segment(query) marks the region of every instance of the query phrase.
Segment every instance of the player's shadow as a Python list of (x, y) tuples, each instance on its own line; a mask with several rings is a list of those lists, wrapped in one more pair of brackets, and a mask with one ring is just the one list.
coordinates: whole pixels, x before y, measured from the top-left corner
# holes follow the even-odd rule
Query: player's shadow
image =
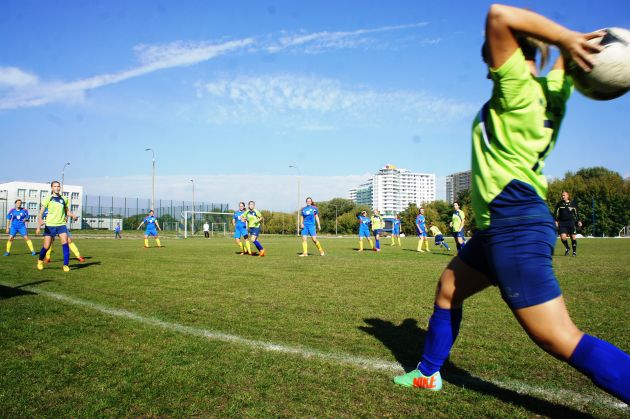
[[(441, 371), (442, 376), (444, 380), (454, 385), (494, 397), (507, 403), (521, 406), (534, 414), (552, 417), (591, 417), (575, 409), (532, 396), (518, 393), (473, 376), (465, 370), (447, 360)], [(406, 372), (412, 371), (417, 367), (423, 350), (426, 333), (424, 329), (419, 328), (415, 319), (405, 319), (400, 325), (396, 325), (389, 321), (376, 318), (363, 319), (368, 326), (360, 326), (359, 329), (381, 341), (391, 352)]]
[(43, 280), (21, 285), (20, 286), (12, 287), (0, 285), (0, 300), (21, 296), (28, 295), (35, 295), (37, 293), (26, 290), (21, 289), (21, 288), (29, 286), (37, 285), (42, 283), (51, 282), (51, 280)]
[(87, 268), (91, 266), (98, 265), (102, 264), (101, 263), (100, 261), (98, 261), (94, 262), (82, 263), (80, 264), (72, 265), (71, 269), (74, 270)]

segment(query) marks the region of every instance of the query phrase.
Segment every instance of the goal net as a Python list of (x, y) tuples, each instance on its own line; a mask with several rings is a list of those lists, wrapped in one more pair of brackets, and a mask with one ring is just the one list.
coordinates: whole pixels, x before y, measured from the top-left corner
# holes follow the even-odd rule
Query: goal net
[(182, 212), (178, 232), (178, 237), (182, 238), (199, 237), (204, 237), (204, 225), (208, 224), (207, 228), (209, 233), (214, 237), (224, 237), (228, 235), (232, 229), (232, 225), (231, 221), (234, 213), (214, 212), (192, 211), (187, 210)]

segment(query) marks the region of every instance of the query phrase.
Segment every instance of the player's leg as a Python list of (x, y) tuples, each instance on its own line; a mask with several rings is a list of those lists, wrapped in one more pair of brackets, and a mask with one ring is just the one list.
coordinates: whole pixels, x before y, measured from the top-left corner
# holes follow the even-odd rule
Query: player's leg
[(396, 237), (395, 233), (392, 232), (391, 237), (391, 246), (395, 246), (395, 235)]
[(317, 237), (317, 233), (315, 225), (310, 228), (310, 233), (312, 240), (317, 248), (320, 254), (320, 256), (324, 256), (325, 254), (324, 250), (320, 242)]
[(150, 247), (149, 245), (148, 234), (149, 233), (145, 232), (144, 237), (144, 246), (145, 248), (149, 248)]
[(84, 262), (85, 260), (81, 255), (79, 250), (74, 241), (72, 238), (68, 237), (68, 244), (71, 251), (80, 262)]
[[(567, 233), (562, 231), (561, 231), (560, 236), (561, 241), (565, 248), (565, 256), (568, 256), (570, 251), (570, 250), (567, 238)], [(561, 225), (561, 230), (562, 230), (563, 227)]]
[(27, 233), (26, 228), (24, 228), (25, 232), (23, 233), (26, 233), (22, 235), (30, 251), (32, 256), (38, 255), (37, 254), (34, 250), (34, 246)]
[(485, 275), (469, 266), (456, 256), (451, 261), (440, 277), (434, 302), (434, 310), (429, 322), (423, 353), (418, 368), (406, 374), (394, 378), (394, 383), (409, 387), (420, 387), (435, 390), (441, 389), (441, 378), (439, 371), (446, 360), (457, 337), (462, 318), (462, 306), (465, 299), (481, 291), (491, 285)]
[(160, 248), (162, 247), (161, 242), (159, 237), (159, 233), (156, 231), (154, 235), (154, 238), (156, 242), (158, 248)]
[(253, 243), (259, 252), (259, 255), (261, 255), (264, 250), (263, 246), (261, 244), (258, 240), (258, 236), (256, 234), (250, 233), (251, 239)]
[(420, 252), (425, 252), (422, 249), (423, 242), (424, 238), (422, 235), (422, 233), (419, 233), (418, 238), (419, 241), (418, 242), (417, 251)]
[(68, 241), (68, 237), (67, 232), (62, 232), (58, 234), (62, 245), (63, 257), (63, 270), (67, 272), (69, 269), (70, 250)]
[(575, 256), (577, 255), (577, 236), (575, 233), (570, 235), (571, 239), (572, 251), (572, 255)]
[(379, 252), (381, 248), (380, 247), (380, 235), (377, 231), (375, 234), (375, 246), (374, 250), (378, 252)]
[(425, 250), (426, 252), (430, 252), (429, 245), (429, 239), (426, 232), (423, 232), (423, 239), (425, 246)]
[(303, 231), (302, 240), (302, 248), (303, 252), (299, 255), (303, 257), (308, 256), (308, 252), (307, 237)]
[(360, 232), (359, 239), (359, 251), (362, 252), (364, 250), (363, 245), (363, 237)]
[(45, 234), (43, 242), (43, 246), (39, 253), (39, 255), (37, 263), (37, 269), (39, 270), (43, 270), (44, 266), (44, 259), (46, 256), (48, 249), (51, 248), (52, 240), (51, 236), (46, 233), (47, 226), (44, 234)]
[(10, 254), (11, 249), (15, 234), (10, 234), (14, 232), (12, 231), (11, 231), (8, 239), (6, 245), (6, 250), (4, 254), (4, 256), (9, 256)]
[(50, 236), (51, 238), (50, 246), (46, 252), (45, 258), (44, 260), (47, 264), (51, 262), (52, 253), (53, 251), (54, 237)]
[(555, 357), (566, 362), (587, 376), (598, 386), (626, 403), (630, 403), (630, 355), (607, 342), (583, 333), (575, 326), (568, 313), (562, 295), (552, 300), (534, 306), (513, 310), (518, 321), (534, 342), (544, 350)]

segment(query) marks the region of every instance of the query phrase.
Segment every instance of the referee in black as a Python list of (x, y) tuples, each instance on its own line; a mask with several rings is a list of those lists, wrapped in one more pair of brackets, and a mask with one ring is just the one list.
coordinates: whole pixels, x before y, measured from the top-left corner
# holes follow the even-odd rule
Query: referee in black
[(561, 240), (565, 247), (565, 256), (569, 255), (570, 250), (566, 236), (570, 235), (572, 247), (572, 256), (577, 256), (577, 249), (576, 226), (581, 228), (582, 224), (579, 220), (577, 207), (574, 202), (570, 200), (569, 193), (566, 191), (562, 191), (562, 199), (556, 206), (555, 213), (556, 225), (559, 230)]

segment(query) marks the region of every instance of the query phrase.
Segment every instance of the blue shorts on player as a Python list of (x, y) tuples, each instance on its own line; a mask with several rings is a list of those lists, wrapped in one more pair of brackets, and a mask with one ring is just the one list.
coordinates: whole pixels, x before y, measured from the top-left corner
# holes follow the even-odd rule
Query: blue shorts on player
[(248, 232), (246, 227), (244, 226), (240, 227), (235, 227), (234, 238), (237, 239), (243, 238), (246, 239), (248, 238)]
[(248, 230), (250, 236), (254, 236), (258, 237), (260, 234), (260, 227), (253, 227), (249, 228), (249, 232)]
[(68, 234), (67, 226), (65, 225), (61, 225), (63, 226), (45, 226), (43, 235), (53, 237), (57, 236), (61, 234)]
[(435, 244), (436, 246), (440, 246), (444, 241), (444, 238), (442, 234), (439, 234), (435, 236)]
[(419, 238), (420, 237), (428, 237), (428, 234), (426, 230), (418, 230), (417, 234)]
[(377, 230), (373, 230), (373, 234), (374, 236), (379, 235), (379, 236), (383, 234), (383, 229), (375, 229)]
[(392, 231), (392, 235), (400, 235), (400, 230), (398, 229), (393, 229)]
[(146, 229), (144, 234), (147, 236), (158, 236), (158, 232), (156, 228), (151, 228), (153, 229)]
[(9, 233), (9, 236), (13, 237), (17, 234), (19, 234), (24, 237), (28, 235), (26, 226), (23, 225), (18, 227), (13, 225), (11, 225)]
[(451, 233), (453, 238), (455, 239), (460, 238), (465, 239), (464, 232), (465, 231), (461, 230), (458, 232), (453, 232)]
[[(552, 256), (556, 240), (556, 225), (550, 216), (549, 219), (513, 226), (492, 226), (485, 230), (478, 231), (460, 251), (459, 256), (467, 265), (484, 274), (492, 284), (499, 287), (502, 296), (510, 308), (515, 309), (528, 307), (544, 303), (561, 295), (561, 291), (552, 267)], [(521, 239), (527, 236), (527, 242)]]
[(304, 227), (302, 230), (301, 235), (304, 236), (308, 236), (315, 237), (317, 236), (316, 227), (315, 225), (304, 225)]
[(370, 232), (369, 228), (360, 228), (359, 231), (359, 237), (362, 238), (369, 238), (370, 236)]

